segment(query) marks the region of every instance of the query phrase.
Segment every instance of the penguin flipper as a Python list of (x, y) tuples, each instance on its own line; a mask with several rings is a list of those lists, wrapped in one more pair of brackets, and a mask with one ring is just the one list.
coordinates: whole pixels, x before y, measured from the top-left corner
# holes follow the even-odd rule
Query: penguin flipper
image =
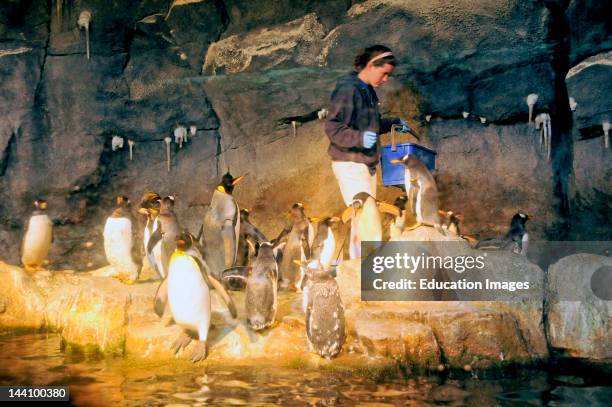
[(168, 301), (168, 294), (167, 279), (164, 279), (158, 287), (155, 298), (154, 303), (154, 310), (157, 315), (161, 318), (163, 316), (166, 305)]
[(203, 277), (208, 287), (215, 289), (226, 305), (233, 319), (237, 317), (237, 309), (231, 297), (221, 282), (220, 282), (211, 274), (206, 262), (196, 256), (194, 259), (200, 268)]
[(236, 266), (224, 270), (221, 274), (223, 279), (229, 279), (236, 278), (246, 280), (252, 268), (251, 266)]
[(257, 242), (260, 243), (267, 241), (267, 239), (264, 234), (248, 221), (241, 221), (240, 225), (241, 229), (241, 233), (251, 238)]
[(201, 224), (201, 225), (196, 238), (195, 241), (196, 242), (200, 242), (202, 238), (203, 234), (204, 224)]
[(162, 234), (161, 227), (158, 227), (153, 233), (150, 237), (147, 246), (147, 253), (151, 254), (153, 250), (157, 244), (162, 238)]
[(225, 262), (225, 268), (233, 267), (235, 260), (237, 248), (237, 243), (235, 237), (235, 231), (233, 225), (227, 221), (222, 227), (221, 233), (223, 241), (224, 254)]

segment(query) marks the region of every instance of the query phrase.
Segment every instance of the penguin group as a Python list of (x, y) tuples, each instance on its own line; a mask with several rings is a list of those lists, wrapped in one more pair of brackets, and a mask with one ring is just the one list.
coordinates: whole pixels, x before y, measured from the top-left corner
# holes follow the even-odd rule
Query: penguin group
[[(378, 201), (366, 193), (359, 193), (340, 217), (309, 218), (302, 203), (295, 203), (289, 210), (287, 224), (275, 239), (269, 240), (250, 220), (248, 210), (239, 208), (232, 192), (245, 176), (234, 177), (227, 171), (216, 186), (197, 235), (192, 234), (181, 224), (175, 211), (176, 196), (163, 197), (152, 191), (145, 192), (140, 200), (137, 211), (144, 219), (141, 253), (160, 280), (152, 309), (159, 317), (167, 314), (182, 331), (171, 347), (176, 354), (193, 341), (198, 341), (190, 358), (195, 362), (205, 359), (208, 354), (208, 332), (211, 326), (211, 290), (215, 291), (226, 305), (230, 316), (235, 319), (238, 314), (230, 292), (234, 290), (244, 290), (246, 324), (253, 332), (275, 328), (279, 289), (301, 292), (306, 334), (310, 350), (326, 358), (333, 358), (340, 352), (346, 339), (345, 312), (336, 278), (339, 258), (347, 245), (350, 257), (360, 257), (361, 240), (379, 241), (383, 239), (382, 215), (386, 213), (395, 218), (390, 227), (390, 235), (403, 233), (406, 213), (411, 210), (411, 198), (409, 194), (393, 205)], [(115, 207), (105, 223), (103, 232), (105, 253), (113, 275), (126, 283), (132, 283), (139, 278), (139, 269), (133, 255), (133, 227), (129, 199), (122, 195), (115, 198)], [(35, 209), (28, 222), (22, 245), (22, 263), (27, 271), (43, 269), (53, 237), (53, 223), (47, 214), (47, 201), (37, 199), (34, 203)], [(440, 211), (437, 206), (437, 191), (419, 165), (406, 158), (402, 161), (414, 179), (420, 179), (419, 190), (424, 194), (417, 202), (417, 221), (426, 226), (432, 226), (461, 237), (459, 226), (464, 217), (451, 211)], [(508, 250), (525, 255), (529, 242), (526, 224), (529, 216), (519, 211), (512, 219), (508, 233), (503, 237), (479, 242), (475, 248)], [(338, 226), (350, 221), (351, 237), (337, 245)]]

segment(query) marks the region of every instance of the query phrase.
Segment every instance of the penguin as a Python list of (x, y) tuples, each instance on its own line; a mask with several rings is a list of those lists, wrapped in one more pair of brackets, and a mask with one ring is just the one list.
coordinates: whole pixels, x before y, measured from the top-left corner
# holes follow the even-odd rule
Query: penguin
[(181, 228), (180, 224), (174, 210), (175, 200), (174, 196), (167, 196), (161, 200), (160, 205), (159, 213), (156, 220), (158, 226), (150, 237), (147, 246), (147, 254), (150, 255), (158, 244), (161, 241), (161, 268), (163, 275), (167, 276), (169, 260), (176, 247), (176, 237), (180, 234)]
[(317, 223), (317, 230), (315, 234), (310, 252), (310, 260), (316, 260), (320, 262), (325, 269), (329, 268), (331, 266), (336, 248), (336, 240), (332, 228), (334, 223), (338, 222), (340, 219), (336, 217), (325, 217)]
[(352, 204), (344, 212), (342, 217), (345, 224), (350, 217), (351, 223), (351, 228), (349, 242), (349, 254), (351, 259), (362, 257), (361, 248), (361, 241), (382, 241), (382, 221), (376, 200), (372, 196), (365, 192), (360, 192), (353, 197)]
[(526, 214), (522, 212), (517, 212), (511, 220), (509, 229), (505, 236), (489, 239), (485, 239), (478, 242), (475, 247), (477, 249), (494, 249), (509, 250), (517, 254), (520, 254), (526, 257), (529, 243), (529, 236), (526, 229), (526, 222), (531, 218)]
[[(390, 162), (394, 164), (403, 164), (405, 167), (405, 186), (409, 204), (416, 218), (417, 224), (409, 229), (414, 229), (420, 226), (426, 226), (433, 227), (442, 234), (445, 234), (440, 223), (439, 212), (438, 189), (434, 177), (424, 164), (415, 155), (406, 155), (401, 159), (395, 159)], [(418, 189), (416, 196), (416, 201), (414, 209), (412, 209), (411, 193), (415, 185)]]
[(328, 359), (335, 357), (341, 350), (346, 338), (346, 326), (343, 306), (338, 285), (335, 279), (336, 271), (335, 266), (326, 271), (319, 262), (315, 260), (308, 263), (306, 270), (307, 283), (303, 293), (303, 303), (305, 314), (305, 327), (310, 350)]
[(210, 290), (213, 286), (225, 302), (232, 317), (236, 318), (237, 310), (229, 294), (217, 280), (211, 275), (207, 265), (196, 246), (195, 238), (189, 232), (181, 232), (175, 240), (176, 248), (170, 258), (167, 278), (160, 285), (155, 302), (155, 308), (156, 312), (164, 310), (166, 305), (163, 301), (164, 296), (160, 295), (160, 291), (166, 291), (168, 304), (175, 323), (181, 327), (183, 331), (172, 345), (172, 349), (175, 354), (190, 344), (194, 331), (197, 335), (198, 341), (190, 359), (194, 362), (204, 360), (208, 354), (207, 338), (211, 319), (211, 307)]
[(282, 259), (280, 263), (280, 277), (282, 287), (291, 290), (299, 290), (302, 284), (303, 274), (303, 270), (296, 261), (306, 261), (310, 256), (310, 245), (314, 239), (314, 229), (312, 224), (306, 215), (303, 204), (298, 202), (293, 205), (291, 211), (291, 224), (284, 229), (274, 241), (275, 245), (280, 243), (286, 236), (286, 243), (283, 249)]
[(164, 279), (166, 275), (162, 267), (161, 252), (161, 241), (154, 246), (150, 252), (147, 249), (151, 237), (160, 226), (158, 219), (161, 198), (156, 192), (148, 191), (142, 196), (138, 212), (141, 214), (146, 216), (146, 224), (143, 233), (143, 249), (150, 265), (157, 273), (161, 279)]
[(132, 257), (133, 238), (132, 233), (132, 223), (129, 209), (130, 201), (126, 196), (120, 195), (115, 198), (116, 207), (112, 213), (107, 219), (103, 231), (105, 255), (107, 260), (113, 269), (113, 275), (126, 282), (131, 283), (135, 281), (138, 277), (138, 268)]
[[(249, 219), (250, 211), (247, 209), (240, 209), (240, 230), (238, 243), (237, 256), (235, 263), (235, 266), (248, 266), (250, 263), (250, 259), (256, 255), (256, 246), (266, 241), (267, 241), (266, 236), (252, 224)], [(232, 279), (227, 282), (229, 288), (233, 290), (241, 290), (245, 288), (245, 284), (244, 280), (236, 279)]]
[(43, 264), (47, 257), (50, 246), (53, 240), (53, 223), (46, 212), (48, 205), (45, 200), (39, 199), (34, 202), (35, 209), (32, 213), (27, 225), (22, 244), (22, 255), (21, 259), (26, 271), (37, 271), (43, 269)]
[(228, 171), (222, 178), (221, 182), (217, 186), (214, 191), (210, 205), (204, 217), (203, 222), (204, 256), (213, 274), (220, 280), (222, 271), (233, 266), (236, 260), (240, 230), (240, 221), (239, 208), (232, 194), (233, 190), (238, 183), (244, 179), (244, 175), (234, 178)]
[(257, 331), (270, 327), (274, 323), (277, 310), (277, 303), (278, 266), (275, 259), (274, 248), (271, 242), (264, 242), (259, 245), (257, 257), (251, 267), (238, 267), (226, 270), (223, 273), (224, 279), (240, 279), (246, 281), (246, 285), (245, 308), (247, 316), (247, 324), (252, 330)]

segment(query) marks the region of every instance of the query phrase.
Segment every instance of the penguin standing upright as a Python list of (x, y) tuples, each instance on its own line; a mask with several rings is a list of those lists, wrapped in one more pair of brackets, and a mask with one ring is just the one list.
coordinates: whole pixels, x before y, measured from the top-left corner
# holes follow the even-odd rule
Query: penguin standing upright
[(275, 240), (276, 244), (280, 243), (282, 239), (286, 236), (286, 245), (284, 246), (282, 259), (280, 263), (280, 276), (283, 288), (287, 288), (291, 290), (297, 290), (301, 287), (301, 283), (303, 279), (303, 270), (299, 263), (305, 261), (310, 258), (310, 245), (314, 238), (313, 227), (305, 212), (303, 204), (299, 203), (295, 203), (292, 207), (291, 212), (291, 224), (284, 229)]
[(161, 198), (156, 192), (148, 191), (142, 196), (138, 212), (141, 214), (146, 216), (146, 223), (143, 234), (143, 249), (149, 264), (163, 280), (166, 275), (162, 267), (161, 252), (161, 240), (152, 248), (150, 254), (147, 248), (151, 237), (160, 225), (158, 220)]
[[(210, 289), (213, 285), (225, 301), (233, 318), (237, 315), (235, 306), (229, 295), (217, 281), (210, 275), (206, 263), (200, 256), (198, 251), (194, 249), (195, 240), (192, 235), (187, 232), (183, 232), (176, 238), (176, 248), (170, 259), (167, 279), (161, 284), (167, 284), (167, 298), (174, 322), (184, 330), (172, 345), (172, 350), (177, 353), (191, 342), (190, 333), (195, 332), (198, 336), (198, 342), (192, 354), (192, 361), (196, 362), (205, 359), (208, 353), (207, 339), (211, 316), (211, 308)], [(156, 309), (165, 309), (165, 304), (158, 304), (156, 298)]]
[(382, 220), (376, 201), (372, 196), (365, 192), (360, 192), (354, 196), (351, 207), (347, 208), (343, 215), (343, 220), (347, 222), (347, 213), (350, 217), (351, 223), (351, 229), (349, 245), (349, 254), (351, 259), (362, 257), (361, 248), (361, 241), (375, 241), (380, 242), (382, 239)]
[(113, 269), (112, 275), (128, 282), (134, 282), (138, 277), (138, 268), (132, 257), (133, 238), (132, 233), (132, 222), (130, 218), (129, 205), (130, 201), (127, 197), (120, 195), (115, 198), (116, 207), (113, 212), (107, 219), (105, 224), (103, 233), (106, 258)]
[(335, 266), (326, 271), (318, 261), (310, 261), (306, 268), (307, 283), (304, 292), (305, 327), (310, 350), (328, 359), (332, 358), (338, 354), (341, 350), (346, 338), (346, 328), (344, 310), (335, 276), (336, 271)]
[(332, 227), (333, 224), (339, 221), (339, 219), (335, 217), (334, 218), (326, 217), (318, 222), (316, 231), (310, 251), (310, 260), (318, 260), (325, 269), (329, 268), (332, 262), (336, 247), (336, 242)]
[(151, 254), (160, 241), (161, 243), (161, 269), (164, 276), (167, 276), (168, 266), (170, 258), (176, 247), (176, 237), (180, 234), (181, 228), (180, 224), (174, 210), (175, 200), (174, 196), (167, 196), (161, 200), (160, 205), (159, 214), (156, 221), (158, 226), (150, 237), (147, 246), (147, 253)]
[(274, 322), (277, 309), (277, 302), (278, 266), (275, 259), (273, 245), (269, 242), (265, 242), (258, 246), (258, 252), (257, 257), (252, 266), (248, 267), (237, 267), (223, 271), (224, 280), (235, 280), (237, 279), (246, 281), (246, 285), (245, 308), (247, 316), (247, 323), (255, 331), (261, 330), (271, 326)]
[(238, 244), (237, 257), (235, 264), (238, 266), (247, 266), (249, 263), (249, 259), (254, 250), (255, 245), (259, 243), (260, 244), (267, 240), (264, 234), (249, 221), (250, 210), (244, 208), (240, 210), (240, 232)]
[(34, 202), (35, 209), (32, 213), (27, 225), (22, 245), (22, 262), (26, 271), (37, 271), (42, 269), (43, 264), (47, 257), (49, 249), (53, 239), (53, 224), (46, 212), (48, 204), (45, 200), (39, 199)]
[(223, 176), (220, 184), (215, 188), (210, 205), (203, 219), (204, 257), (213, 274), (220, 279), (222, 271), (233, 266), (236, 261), (240, 228), (240, 221), (239, 208), (232, 194), (234, 188), (245, 176), (240, 176), (235, 178), (228, 172)]

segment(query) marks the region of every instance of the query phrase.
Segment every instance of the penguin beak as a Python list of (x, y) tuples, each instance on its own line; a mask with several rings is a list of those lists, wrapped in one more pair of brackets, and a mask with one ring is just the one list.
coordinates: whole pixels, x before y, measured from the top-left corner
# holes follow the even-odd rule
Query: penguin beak
[(246, 175), (247, 174), (236, 177), (232, 181), (232, 186), (236, 186), (237, 184), (243, 180)]
[(138, 213), (144, 215), (148, 215), (149, 213), (147, 209), (145, 208), (139, 208), (138, 211)]
[(396, 164), (404, 164), (404, 161), (400, 159), (394, 159), (389, 161), (391, 162), (389, 163)]

